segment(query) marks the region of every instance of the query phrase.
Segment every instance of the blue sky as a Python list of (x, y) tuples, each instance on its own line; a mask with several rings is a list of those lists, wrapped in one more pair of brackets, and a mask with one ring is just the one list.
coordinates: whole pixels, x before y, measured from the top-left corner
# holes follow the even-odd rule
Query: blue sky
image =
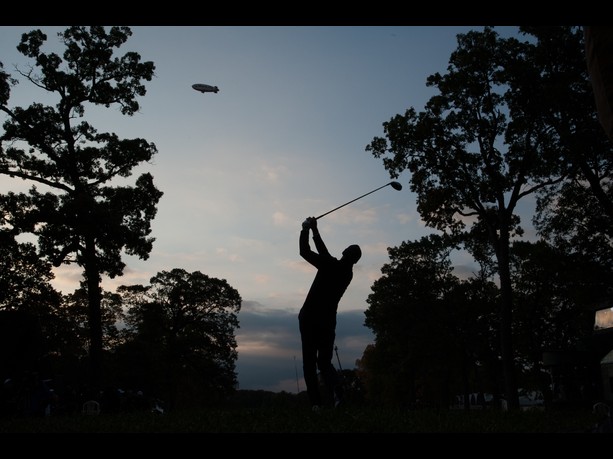
[[(156, 240), (148, 261), (125, 256), (127, 267), (122, 278), (104, 279), (104, 288), (113, 291), (118, 285), (145, 284), (158, 272), (179, 268), (225, 280), (240, 293), (243, 303), (239, 316), (237, 369), (240, 389), (304, 391), (297, 315), (315, 272), (298, 254), (298, 236), (303, 219), (323, 213), (391, 181), (380, 160), (364, 150), (374, 137), (383, 135), (382, 123), (411, 107), (421, 110), (435, 91), (425, 85), (427, 77), (436, 72), (445, 73), (450, 55), (457, 47), (456, 35), (482, 26), (134, 26), (132, 36), (119, 52), (135, 51), (156, 66), (155, 78), (146, 84), (147, 94), (139, 100), (142, 109), (132, 117), (122, 116), (117, 108), (86, 107), (85, 118), (100, 131), (115, 132), (121, 138), (143, 138), (156, 144), (158, 152), (151, 164), (144, 165), (136, 173), (150, 171), (163, 194), (152, 229)], [(421, 223), (406, 174), (397, 179), (404, 187), (400, 192), (388, 186), (319, 220), (319, 229), (331, 253), (338, 256), (348, 244), (360, 244), (364, 255), (354, 270), (354, 279), (339, 306), (336, 346), (343, 370), (352, 368), (374, 336), (363, 324), (367, 298), (387, 259), (387, 249), (433, 232)], [(44, 51), (62, 51), (56, 36), (64, 27), (4, 26), (0, 28), (0, 60), (9, 74), (29, 63), (16, 50), (21, 34), (39, 28), (49, 35)], [(9, 106), (26, 106), (35, 101), (53, 105), (57, 102), (19, 77), (21, 82), (13, 91)], [(78, 267), (58, 269), (53, 285), (66, 293), (72, 292), (83, 274)], [(0, 175), (0, 192), (26, 190), (24, 183)], [(473, 268), (470, 258), (457, 254), (456, 274), (469, 274)], [(219, 86), (219, 93), (200, 93), (191, 88), (195, 82)], [(499, 34), (515, 34), (516, 27), (499, 27)]]

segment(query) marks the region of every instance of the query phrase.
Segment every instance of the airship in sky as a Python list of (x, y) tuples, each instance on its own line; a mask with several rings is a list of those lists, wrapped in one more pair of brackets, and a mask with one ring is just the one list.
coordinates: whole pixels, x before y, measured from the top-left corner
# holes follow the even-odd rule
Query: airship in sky
[(217, 86), (213, 86), (206, 84), (194, 84), (193, 83), (192, 88), (203, 93), (210, 92), (218, 93), (219, 89)]

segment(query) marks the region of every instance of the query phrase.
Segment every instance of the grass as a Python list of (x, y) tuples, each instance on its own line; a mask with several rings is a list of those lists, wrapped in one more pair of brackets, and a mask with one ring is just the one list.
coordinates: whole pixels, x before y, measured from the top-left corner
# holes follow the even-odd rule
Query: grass
[(35, 418), (27, 417), (0, 420), (0, 433), (370, 433), (585, 433), (596, 421), (588, 410), (553, 410), (505, 412), (491, 410), (451, 411), (425, 410), (394, 410), (363, 407), (348, 407), (341, 410), (326, 410), (319, 412), (311, 412), (305, 407), (229, 407), (221, 408), (176, 411), (161, 415), (148, 412), (137, 412), (89, 416), (78, 414)]

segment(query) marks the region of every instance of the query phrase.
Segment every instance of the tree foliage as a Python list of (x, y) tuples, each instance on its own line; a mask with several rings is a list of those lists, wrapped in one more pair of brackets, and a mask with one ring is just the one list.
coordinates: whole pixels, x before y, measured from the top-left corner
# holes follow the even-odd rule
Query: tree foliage
[(30, 191), (13, 197), (19, 204), (3, 209), (11, 216), (5, 221), (15, 233), (32, 233), (36, 238), (39, 254), (57, 266), (63, 263), (76, 263), (83, 268), (89, 308), (88, 317), (92, 383), (97, 386), (101, 380), (102, 336), (101, 308), (102, 294), (100, 284), (102, 275), (114, 277), (122, 274), (125, 266), (122, 260), (123, 253), (146, 259), (152, 248), (151, 223), (156, 214), (156, 205), (163, 194), (154, 187), (152, 174), (142, 173), (132, 186), (118, 184), (116, 180), (131, 177), (134, 167), (151, 160), (157, 152), (155, 145), (142, 139), (121, 139), (113, 133), (99, 132), (83, 118), (88, 104), (108, 107), (118, 105), (122, 114), (131, 116), (139, 110), (138, 96), (144, 96), (146, 92), (141, 80), (150, 81), (155, 69), (153, 62), (142, 62), (138, 53), (130, 52), (115, 57), (116, 48), (123, 46), (131, 34), (129, 27), (89, 27), (73, 26), (58, 34), (65, 47), (63, 56), (41, 51), (47, 37), (40, 29), (24, 34), (16, 49), (35, 62), (31, 68), (16, 72), (37, 88), (55, 96), (58, 101), (54, 107), (35, 102), (28, 107), (9, 107), (10, 87), (17, 81), (5, 72), (0, 73), (0, 110), (7, 116), (0, 139), (0, 174), (32, 182)]
[[(441, 237), (430, 236), (414, 242), (405, 242), (399, 247), (389, 249), (390, 263), (381, 268), (383, 274), (373, 285), (373, 293), (369, 296), (365, 324), (375, 333), (375, 344), (368, 347), (358, 363), (359, 377), (364, 383), (367, 401), (379, 404), (446, 407), (453, 404), (453, 396), (462, 394), (467, 402), (470, 393), (483, 392), (494, 394), (493, 404), (498, 407), (503, 385), (498, 317), (496, 310), (500, 290), (484, 271), (464, 281), (452, 275), (449, 255), (454, 246)], [(571, 375), (577, 386), (596, 387), (600, 378), (598, 362), (602, 356), (592, 342), (594, 322), (593, 306), (605, 298), (612, 273), (598, 261), (582, 255), (566, 253), (542, 241), (535, 243), (516, 241), (511, 249), (511, 272), (515, 295), (514, 312), (514, 335), (519, 386), (525, 390), (543, 392), (548, 402), (552, 401), (552, 375), (544, 365), (543, 356), (549, 352), (582, 352), (588, 357), (593, 354), (596, 358), (583, 361), (584, 368), (597, 371), (583, 381), (581, 375)]]
[[(512, 253), (512, 278), (516, 297), (515, 320), (515, 338), (517, 345), (517, 358), (524, 373), (523, 387), (530, 387), (540, 390), (550, 398), (551, 376), (543, 365), (544, 352), (580, 352), (585, 355), (584, 366), (595, 368), (598, 379), (594, 387), (599, 385), (601, 352), (593, 342), (595, 306), (607, 298), (612, 272), (608, 267), (592, 257), (574, 253), (569, 254), (563, 250), (543, 241), (532, 243), (519, 241), (514, 243)], [(586, 389), (593, 384), (585, 384)]]
[[(54, 277), (50, 263), (40, 259), (36, 251), (36, 246), (29, 242), (18, 242), (8, 229), (3, 228), (2, 218), (0, 218), (0, 310), (17, 310), (33, 312), (37, 307), (44, 309), (52, 304), (56, 306), (60, 303), (61, 295), (52, 286), (50, 282)], [(0, 195), (0, 206), (1, 208), (5, 197)]]
[(580, 45), (583, 31), (575, 27), (570, 35), (564, 27), (523, 27), (524, 31), (533, 35), (538, 41), (537, 53), (535, 53), (536, 68), (540, 70), (540, 75), (534, 75), (532, 86), (526, 86), (525, 95), (516, 103), (537, 122), (549, 126), (558, 141), (551, 153), (559, 156), (570, 172), (568, 179), (539, 193), (535, 218), (535, 224), (541, 234), (569, 252), (581, 252), (604, 262), (611, 259), (611, 239), (613, 235), (613, 190), (611, 186), (613, 175), (613, 145), (603, 132), (598, 120), (592, 87), (588, 76), (585, 55)]
[(490, 282), (481, 283), (476, 280), (463, 282), (453, 274), (450, 255), (457, 246), (449, 237), (431, 235), (414, 242), (403, 242), (398, 248), (389, 248), (390, 262), (382, 268), (382, 276), (372, 285), (373, 292), (368, 298), (369, 307), (366, 311), (365, 325), (374, 331), (376, 344), (368, 349), (360, 364), (366, 375), (367, 394), (371, 401), (387, 403), (402, 403), (408, 406), (426, 403), (448, 407), (452, 396), (465, 390), (461, 382), (468, 379), (478, 360), (484, 362), (499, 357), (498, 346), (492, 344), (492, 322), (491, 305), (495, 301), (497, 290)]
[(480, 236), (489, 243), (496, 260), (496, 273), (500, 282), (500, 334), (506, 396), (511, 408), (518, 408), (518, 403), (512, 332), (513, 291), (511, 286), (509, 253), (512, 240), (524, 234), (516, 208), (522, 198), (552, 189), (575, 175), (576, 165), (568, 162), (569, 155), (578, 153), (575, 141), (566, 132), (569, 126), (580, 123), (585, 129), (582, 134), (599, 127), (593, 111), (586, 108), (589, 90), (586, 71), (577, 66), (583, 55), (582, 34), (574, 27), (557, 27), (550, 34), (540, 29), (522, 29), (525, 33), (534, 35), (532, 40), (521, 41), (514, 37), (502, 38), (490, 27), (484, 27), (482, 32), (473, 31), (458, 35), (458, 48), (451, 54), (446, 74), (433, 74), (427, 80), (427, 85), (438, 88), (439, 93), (430, 99), (421, 113), (412, 108), (383, 124), (385, 137), (377, 137), (366, 147), (376, 158), (380, 158), (392, 177), (397, 177), (406, 170), (410, 173), (411, 190), (417, 194), (417, 209), (427, 226), (454, 234), (465, 232), (468, 225), (472, 237)]
[[(150, 369), (157, 373), (152, 376), (159, 381), (158, 390), (162, 390), (171, 405), (185, 405), (196, 400), (205, 400), (215, 398), (233, 391), (236, 385), (235, 362), (237, 358), (235, 331), (239, 326), (237, 315), (241, 306), (241, 296), (225, 280), (213, 278), (199, 272), (189, 273), (182, 269), (174, 269), (170, 271), (163, 271), (152, 277), (150, 286), (123, 286), (118, 289), (127, 311), (125, 316), (126, 332), (126, 349), (138, 353)], [(133, 361), (132, 365), (139, 365), (138, 361)], [(158, 368), (154, 368), (153, 362), (157, 362)], [(145, 371), (142, 376), (151, 377)]]

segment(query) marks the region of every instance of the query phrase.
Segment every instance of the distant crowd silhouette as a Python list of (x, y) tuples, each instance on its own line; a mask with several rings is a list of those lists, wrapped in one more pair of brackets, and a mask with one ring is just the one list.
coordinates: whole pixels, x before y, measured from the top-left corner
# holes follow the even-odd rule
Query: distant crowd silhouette
[(43, 379), (36, 373), (31, 373), (22, 378), (16, 379), (8, 378), (4, 381), (0, 391), (0, 418), (31, 416), (37, 417), (57, 415), (76, 414), (93, 415), (103, 413), (112, 413), (146, 411), (151, 411), (160, 414), (164, 414), (164, 404), (159, 398), (146, 396), (142, 390), (124, 389), (109, 386), (99, 391), (95, 391), (88, 388), (77, 389), (69, 384), (64, 384), (59, 380)]

